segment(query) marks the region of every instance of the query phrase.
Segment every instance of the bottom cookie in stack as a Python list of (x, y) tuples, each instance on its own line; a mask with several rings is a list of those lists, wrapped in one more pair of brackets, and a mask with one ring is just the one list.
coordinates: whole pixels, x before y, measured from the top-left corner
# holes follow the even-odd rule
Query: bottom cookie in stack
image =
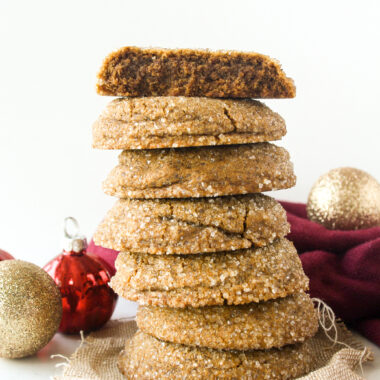
[(119, 359), (119, 370), (129, 379), (242, 379), (249, 379), (262, 380), (273, 379), (282, 380), (293, 379), (308, 373), (312, 369), (313, 357), (313, 351), (309, 339), (304, 342), (285, 346), (279, 349), (240, 351), (215, 350), (210, 348), (187, 346), (180, 344), (165, 342), (145, 333), (138, 331), (132, 339), (127, 342), (126, 346)]

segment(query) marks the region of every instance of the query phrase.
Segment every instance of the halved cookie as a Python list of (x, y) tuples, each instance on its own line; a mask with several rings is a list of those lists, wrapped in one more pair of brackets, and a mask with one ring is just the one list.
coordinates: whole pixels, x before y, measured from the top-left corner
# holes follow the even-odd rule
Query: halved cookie
[(153, 150), (143, 150), (123, 151), (119, 157), (119, 165), (112, 170), (103, 184), (104, 191), (108, 194), (122, 198), (174, 198), (197, 197), (210, 197), (261, 192), (289, 188), (295, 185), (296, 178), (293, 171), (293, 165), (290, 161), (289, 154), (284, 148), (268, 143), (259, 143), (257, 144), (205, 147)]
[(302, 343), (286, 346), (281, 349), (275, 348), (268, 350), (234, 351), (225, 351), (206, 348), (193, 347), (172, 343), (164, 342), (142, 332), (138, 331), (131, 339), (126, 342), (125, 350), (121, 353), (118, 366), (121, 372), (129, 379), (225, 379), (245, 379), (266, 380), (270, 379), (283, 380), (293, 379), (309, 372), (313, 367), (314, 359), (312, 343), (310, 339)]
[(116, 261), (117, 274), (111, 279), (111, 286), (121, 296), (129, 300), (136, 301), (143, 305), (167, 306), (172, 307), (198, 307), (210, 305), (239, 304), (263, 301), (287, 296), (308, 289), (308, 279), (304, 273), (300, 260), (292, 243), (284, 238), (275, 241), (272, 245), (261, 248), (240, 250), (239, 251), (197, 255), (154, 255), (137, 253), (121, 252)]
[(230, 98), (293, 98), (295, 94), (295, 87), (293, 81), (284, 74), (278, 61), (264, 55), (252, 52), (218, 51), (183, 49), (141, 48), (128, 46), (119, 49), (106, 57), (98, 75), (97, 91), (101, 95), (142, 97), (147, 96), (181, 95), (190, 97), (199, 96)]
[(97, 245), (121, 251), (144, 252), (154, 254), (185, 254), (224, 251), (267, 245), (289, 233), (289, 225), (286, 218), (286, 212), (279, 203), (272, 198), (261, 194), (231, 197), (206, 198), (188, 199), (161, 199), (153, 200), (121, 199), (114, 205), (98, 228), (94, 236), (94, 240)]
[(118, 98), (110, 102), (93, 126), (93, 147), (101, 149), (144, 149), (214, 145), (224, 145), (261, 142), (279, 140), (286, 134), (286, 127), (283, 118), (262, 103), (249, 99), (241, 100), (201, 98), (195, 97), (144, 97), (142, 98)]
[(164, 341), (192, 346), (197, 346), (217, 349), (240, 350), (280, 348), (285, 345), (303, 341), (307, 338), (314, 336), (318, 328), (318, 318), (310, 297), (302, 291), (286, 297), (259, 303), (252, 303), (241, 305), (234, 305), (212, 306), (197, 308), (174, 308), (155, 306), (139, 306), (136, 321), (140, 330)]

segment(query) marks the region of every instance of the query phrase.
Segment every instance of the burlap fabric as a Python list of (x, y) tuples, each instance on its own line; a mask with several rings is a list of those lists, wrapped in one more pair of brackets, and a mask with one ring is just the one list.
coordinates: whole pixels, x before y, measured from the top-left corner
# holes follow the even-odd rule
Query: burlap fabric
[[(121, 380), (125, 378), (118, 372), (117, 362), (120, 351), (124, 348), (126, 340), (132, 337), (137, 328), (134, 320), (111, 321), (102, 329), (89, 335), (69, 360), (65, 367), (61, 376), (54, 378), (58, 380), (77, 380), (81, 379), (92, 380)], [(329, 379), (340, 380), (354, 380), (365, 379), (359, 374), (361, 365), (366, 361), (372, 359), (372, 353), (353, 338), (342, 322), (336, 322), (337, 336), (332, 337), (342, 343), (333, 344), (327, 337), (322, 327), (313, 339), (315, 356), (313, 372), (298, 380), (325, 380)]]

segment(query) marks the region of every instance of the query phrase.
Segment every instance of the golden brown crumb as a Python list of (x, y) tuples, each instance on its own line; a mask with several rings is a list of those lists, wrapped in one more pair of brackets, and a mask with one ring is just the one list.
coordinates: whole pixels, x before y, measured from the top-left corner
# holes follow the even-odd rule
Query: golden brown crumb
[(102, 95), (139, 97), (146, 96), (174, 96), (228, 98), (293, 98), (295, 94), (295, 87), (293, 81), (285, 75), (277, 61), (267, 56), (251, 52), (221, 51), (213, 52), (206, 50), (176, 49), (163, 49), (157, 48), (145, 49), (127, 46), (107, 56), (98, 74), (97, 92)]

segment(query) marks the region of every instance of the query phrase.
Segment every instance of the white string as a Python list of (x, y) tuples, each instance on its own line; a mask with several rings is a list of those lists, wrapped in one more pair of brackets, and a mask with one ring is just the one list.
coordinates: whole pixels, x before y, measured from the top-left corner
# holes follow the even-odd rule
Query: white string
[(78, 350), (86, 343), (83, 330), (80, 331), (81, 342), (79, 346)]
[[(51, 359), (58, 358), (60, 358), (66, 361), (67, 362), (62, 362), (55, 364), (55, 368), (65, 367), (66, 368), (70, 366), (70, 359), (67, 357), (61, 354), (54, 354), (50, 356)], [(80, 332), (81, 342), (78, 348), (79, 349), (82, 347), (85, 342), (85, 339), (83, 331), (81, 330)]]
[[(50, 356), (51, 359), (58, 358), (64, 359), (66, 362), (57, 363), (55, 366), (55, 367), (59, 367), (64, 366), (66, 367), (70, 365), (70, 359), (67, 357), (61, 354), (55, 354)], [(80, 344), (77, 349), (77, 350), (81, 349), (83, 345), (87, 343), (84, 335), (84, 331), (82, 330), (79, 332), (81, 340)], [(135, 319), (135, 317), (126, 317), (118, 319), (115, 321), (130, 321)]]
[(59, 354), (55, 354), (50, 356), (51, 359), (58, 358), (60, 358), (66, 360), (66, 362), (62, 362), (55, 364), (55, 368), (65, 367), (69, 367), (70, 365), (70, 360), (66, 356)]
[(55, 364), (55, 368), (59, 368), (64, 367), (66, 368), (70, 366), (70, 365), (71, 364), (62, 362), (60, 363)]
[[(325, 302), (318, 298), (312, 298), (312, 301), (317, 305), (317, 309), (319, 321), (319, 323), (325, 334), (328, 339), (333, 343), (331, 347), (335, 347), (335, 344), (339, 344), (347, 348), (352, 349), (354, 348), (343, 342), (339, 341), (338, 336), (338, 331), (336, 323), (336, 317), (334, 312)], [(359, 360), (359, 364), (362, 375), (364, 376), (363, 361), (367, 353), (367, 349), (365, 348), (361, 351), (361, 355)], [(333, 338), (330, 335), (331, 330), (333, 334)]]
[(132, 321), (136, 319), (136, 317), (134, 316), (130, 316), (132, 317), (124, 317), (113, 320), (111, 321)]
[[(321, 327), (324, 331), (327, 338), (333, 343), (332, 347), (339, 343), (347, 347), (350, 347), (343, 342), (338, 342), (338, 331), (336, 325), (336, 319), (335, 314), (331, 308), (324, 302), (320, 299), (316, 298), (312, 298), (312, 301), (317, 305), (317, 309), (319, 321)], [(334, 332), (333, 333), (333, 337), (330, 336), (330, 331)]]
[[(66, 356), (59, 354), (53, 354), (55, 355), (51, 355), (50, 358), (52, 359), (56, 358), (60, 358), (65, 360), (69, 363), (70, 362), (69, 358), (66, 357)], [(63, 364), (65, 364), (64, 362)]]

